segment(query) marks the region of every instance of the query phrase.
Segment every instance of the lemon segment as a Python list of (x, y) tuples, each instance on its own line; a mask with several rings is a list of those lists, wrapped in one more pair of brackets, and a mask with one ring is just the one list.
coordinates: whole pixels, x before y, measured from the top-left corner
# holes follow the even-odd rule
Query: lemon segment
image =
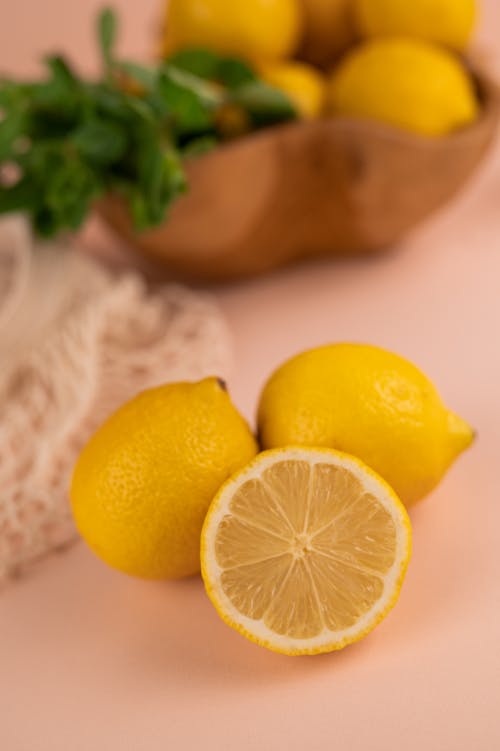
[(411, 553), (411, 533), (409, 520), (404, 507), (390, 487), (361, 461), (338, 451), (297, 447), (264, 452), (223, 486), (211, 505), (204, 524), (201, 541), (202, 574), (209, 597), (225, 622), (251, 640), (274, 651), (296, 655), (334, 651), (363, 637), (379, 623), (396, 602)]

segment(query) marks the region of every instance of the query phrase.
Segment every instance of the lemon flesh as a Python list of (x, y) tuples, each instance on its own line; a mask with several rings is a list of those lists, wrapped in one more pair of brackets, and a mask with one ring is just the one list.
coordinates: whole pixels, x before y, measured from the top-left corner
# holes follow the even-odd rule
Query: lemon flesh
[(464, 49), (471, 36), (477, 17), (477, 0), (405, 0), (355, 0), (354, 6), (357, 24), (361, 33), (367, 36), (390, 35), (402, 35), (421, 38), (460, 50)]
[(302, 353), (286, 362), (272, 374), (261, 394), (258, 413), (259, 434), (263, 448), (275, 448), (288, 445), (324, 446), (348, 452), (362, 459), (387, 481), (406, 505), (411, 505), (429, 493), (438, 483), (457, 456), (472, 443), (474, 433), (467, 423), (446, 408), (433, 384), (420, 370), (407, 360), (395, 354), (374, 346), (344, 343), (316, 348)]
[(301, 17), (298, 0), (216, 0), (168, 0), (163, 50), (166, 55), (184, 48), (195, 47), (211, 49), (215, 51), (253, 60), (275, 60), (284, 58), (291, 54), (297, 45), (301, 29)]
[(80, 454), (73, 475), (70, 494), (75, 521), (82, 536), (97, 555), (111, 566), (129, 574), (147, 578), (174, 578), (197, 573), (200, 568), (199, 549), (201, 528), (209, 504), (222, 483), (256, 454), (257, 446), (248, 426), (232, 404), (227, 392), (218, 379), (208, 378), (196, 383), (174, 383), (145, 391), (113, 414), (93, 436)]
[(403, 506), (389, 486), (359, 460), (342, 453), (324, 449), (287, 448), (263, 453), (222, 487), (210, 507), (202, 533), (202, 573), (208, 594), (223, 620), (251, 640), (272, 650), (289, 654), (311, 654), (336, 650), (363, 637), (378, 624), (396, 602), (411, 553), (411, 533), (409, 519)]
[(420, 135), (430, 137), (443, 136), (457, 129), (465, 127), (477, 118), (479, 107), (472, 81), (463, 65), (452, 53), (426, 42), (403, 38), (381, 38), (361, 44), (346, 56), (332, 75), (329, 93), (330, 110), (336, 114), (378, 121)]

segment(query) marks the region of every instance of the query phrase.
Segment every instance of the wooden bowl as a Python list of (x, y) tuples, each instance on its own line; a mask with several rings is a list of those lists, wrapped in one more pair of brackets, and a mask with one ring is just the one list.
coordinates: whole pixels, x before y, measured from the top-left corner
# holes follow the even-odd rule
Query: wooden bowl
[(372, 253), (394, 244), (431, 212), (441, 206), (457, 192), (481, 160), (495, 137), (500, 111), (500, 91), (486, 76), (476, 75), (482, 110), (479, 119), (471, 126), (443, 138), (429, 139), (416, 136), (376, 123), (340, 117), (295, 123), (263, 130), (219, 148), (186, 164), (190, 190), (173, 207), (166, 222), (157, 229), (138, 234), (133, 231), (126, 205), (117, 196), (108, 196), (98, 204), (98, 212), (119, 235), (149, 257), (159, 259), (176, 273), (192, 278), (216, 280), (243, 277), (266, 271), (296, 259), (315, 256)]

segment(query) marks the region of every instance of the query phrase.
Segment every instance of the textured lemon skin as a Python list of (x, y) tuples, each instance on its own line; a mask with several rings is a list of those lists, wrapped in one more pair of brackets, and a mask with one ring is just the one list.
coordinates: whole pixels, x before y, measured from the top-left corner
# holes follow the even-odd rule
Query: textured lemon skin
[(447, 410), (431, 381), (415, 366), (400, 356), (374, 346), (346, 343), (325, 346), (302, 353), (288, 361), (275, 371), (263, 389), (258, 410), (259, 437), (263, 448), (272, 448), (294, 444), (331, 447), (359, 457), (383, 477), (408, 507), (426, 495), (436, 486), (451, 463), (473, 441), (474, 433), (462, 419)]
[(77, 462), (72, 479), (70, 494), (74, 517), (80, 533), (95, 553), (111, 566), (131, 575), (148, 578), (176, 578), (196, 573), (200, 570), (199, 549), (200, 532), (206, 511), (215, 493), (223, 481), (256, 454), (257, 446), (249, 427), (232, 404), (226, 390), (217, 378), (209, 378), (197, 383), (175, 383), (145, 391), (123, 406), (106, 421), (85, 446)]
[(321, 114), (326, 100), (326, 79), (312, 66), (298, 62), (279, 63), (269, 64), (260, 67), (259, 72), (266, 82), (284, 92), (291, 100), (300, 116), (304, 118), (315, 118)]
[(300, 7), (297, 0), (215, 0), (169, 0), (167, 12), (163, 50), (166, 55), (183, 48), (200, 47), (253, 60), (273, 60), (285, 58), (295, 50), (301, 33), (302, 19)]
[(478, 115), (479, 107), (472, 81), (462, 64), (452, 53), (427, 42), (402, 38), (380, 38), (363, 44), (353, 49), (342, 61), (331, 77), (329, 92), (329, 108), (335, 114), (374, 120), (426, 137), (442, 136), (473, 123)]
[(366, 36), (393, 35), (402, 35), (420, 38), (438, 43), (460, 50), (465, 48), (470, 38), (477, 19), (477, 0), (418, 0), (418, 2), (395, 0), (355, 0), (354, 7), (357, 26), (362, 34)]
[(221, 499), (229, 487), (237, 482), (240, 477), (259, 465), (268, 457), (282, 458), (285, 452), (293, 452), (301, 446), (288, 446), (278, 449), (272, 449), (260, 452), (249, 465), (240, 470), (223, 484), (211, 503), (202, 528), (200, 555), (202, 576), (207, 594), (220, 618), (230, 627), (252, 642), (273, 652), (290, 656), (302, 656), (322, 654), (340, 650), (351, 644), (358, 642), (374, 630), (393, 608), (398, 601), (401, 589), (412, 554), (412, 532), (411, 523), (404, 505), (387, 482), (357, 457), (332, 449), (308, 447), (315, 451), (321, 451), (326, 457), (330, 456), (344, 458), (358, 465), (362, 471), (370, 475), (383, 486), (400, 512), (405, 532), (406, 544), (405, 557), (401, 564), (400, 571), (391, 596), (383, 610), (364, 628), (351, 637), (326, 643), (318, 647), (305, 646), (301, 648), (296, 647), (290, 648), (279, 645), (254, 633), (230, 616), (225, 608), (217, 588), (211, 578), (209, 572), (208, 559), (213, 553), (209, 533), (213, 517), (218, 513)]

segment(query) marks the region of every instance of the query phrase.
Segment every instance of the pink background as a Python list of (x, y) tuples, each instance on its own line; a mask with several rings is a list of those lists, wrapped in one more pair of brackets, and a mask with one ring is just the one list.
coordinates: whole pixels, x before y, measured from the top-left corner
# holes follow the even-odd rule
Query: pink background
[[(234, 333), (236, 366), (231, 388), (236, 403), (251, 418), (259, 388), (271, 368), (291, 353), (329, 340), (361, 340), (387, 346), (414, 360), (435, 379), (448, 403), (478, 428), (479, 441), (456, 465), (436, 492), (413, 512), (414, 555), (398, 607), (372, 635), (341, 653), (315, 658), (285, 658), (260, 649), (227, 628), (216, 616), (198, 579), (166, 584), (135, 581), (105, 568), (82, 544), (45, 562), (0, 596), (0, 748), (4, 751), (189, 751), (306, 750), (393, 751), (493, 751), (500, 748), (500, 484), (498, 472), (500, 453), (500, 345), (500, 146), (458, 202), (428, 223), (391, 254), (371, 260), (321, 263), (290, 269), (262, 279), (215, 290)], [(0, 14), (0, 69), (32, 73), (34, 56), (55, 46), (69, 50), (86, 68), (93, 55), (88, 22), (97, 0), (18, 0), (2, 3)], [(124, 17), (123, 49), (130, 54), (144, 54), (158, 4), (151, 0), (121, 1)], [(500, 2), (489, 0), (485, 6), (479, 46), (500, 74)]]

